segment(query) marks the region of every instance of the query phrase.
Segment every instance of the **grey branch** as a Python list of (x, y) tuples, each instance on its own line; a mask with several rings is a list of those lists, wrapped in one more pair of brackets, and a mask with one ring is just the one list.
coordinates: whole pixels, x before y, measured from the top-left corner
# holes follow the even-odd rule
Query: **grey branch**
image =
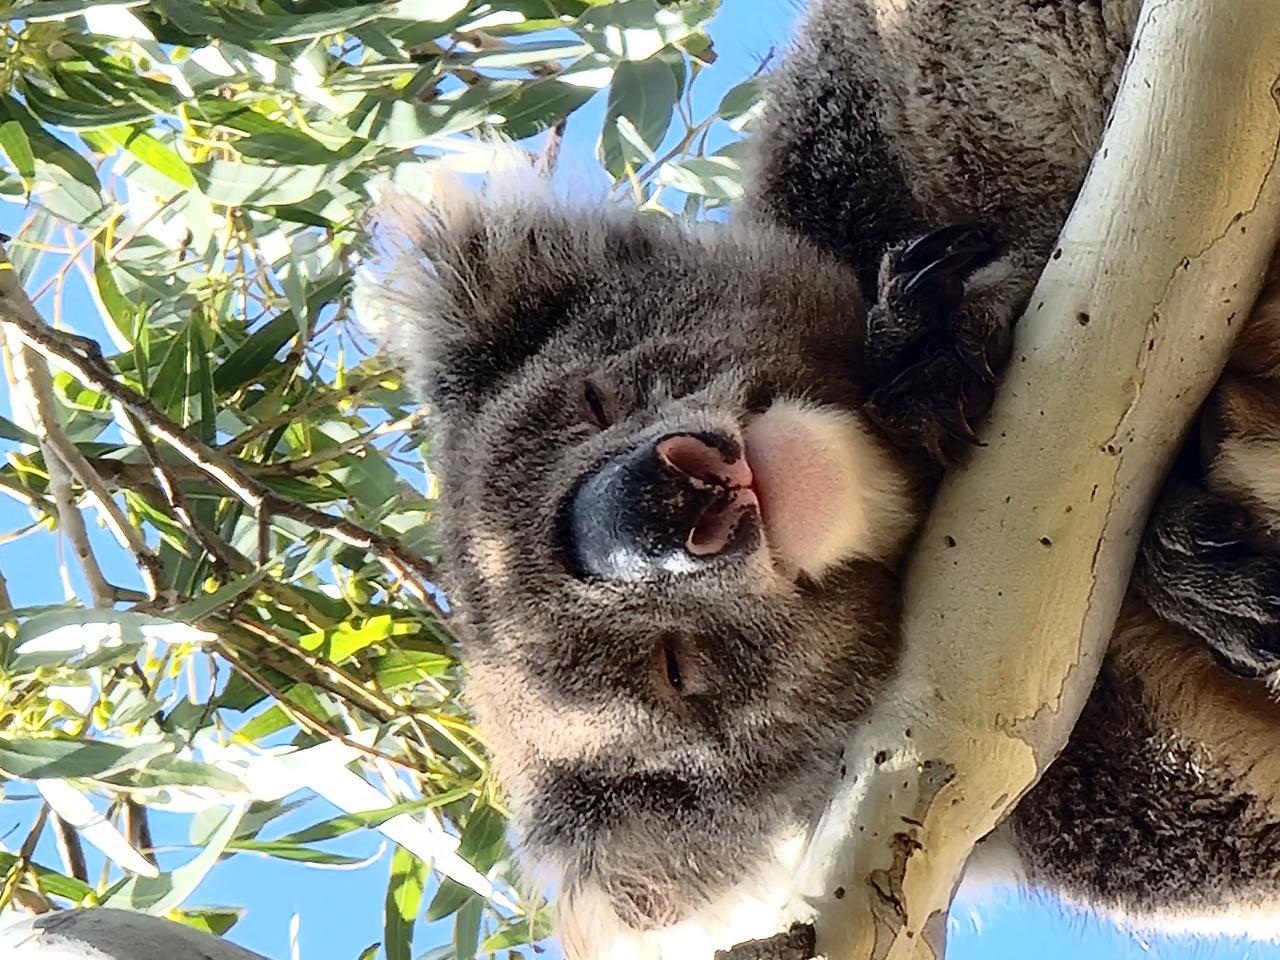
[(267, 960), (262, 955), (248, 951), (229, 942), (154, 916), (114, 909), (91, 909), (50, 913), (26, 919), (0, 930), (0, 955), (9, 960), (169, 960), (180, 957), (204, 960)]

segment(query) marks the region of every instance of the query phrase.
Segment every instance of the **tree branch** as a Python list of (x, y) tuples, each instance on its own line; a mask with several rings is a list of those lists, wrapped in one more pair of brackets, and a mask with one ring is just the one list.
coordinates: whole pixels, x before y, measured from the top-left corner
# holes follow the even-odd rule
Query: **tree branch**
[(275, 495), (224, 452), (204, 444), (170, 418), (150, 400), (115, 379), (96, 342), (53, 329), (44, 323), (19, 284), (11, 267), (6, 271), (0, 268), (0, 321), (25, 345), (49, 361), (67, 368), (86, 386), (120, 404), (174, 450), (253, 509), (264, 529), (271, 516), (286, 517), (375, 556), (395, 579), (443, 618), (432, 591), (433, 571), (431, 564), (402, 545), (396, 538), (365, 529), (357, 524)]
[[(11, 385), (14, 402), (27, 408), (26, 419), (32, 426), (48, 472), (48, 489), (53, 501), (53, 513), (74, 554), (86, 581), (93, 604), (99, 607), (111, 607), (113, 594), (90, 543), (83, 517), (75, 501), (71, 473), (57, 454), (49, 435), (50, 419), (43, 414), (46, 404), (41, 402), (42, 394), (48, 404), (52, 402), (51, 390), (40, 390), (41, 384), (48, 386), (48, 371), (38, 363), (31, 362), (30, 352), (6, 327), (5, 340), (11, 375)], [(7, 259), (0, 257), (0, 285), (17, 282), (16, 273)], [(4, 294), (0, 291), (0, 311), (4, 308)], [(58, 424), (54, 416), (51, 423)]]
[(76, 482), (92, 500), (118, 542), (133, 554), (150, 595), (154, 598), (167, 588), (166, 578), (158, 559), (115, 501), (114, 494), (67, 435), (58, 417), (49, 370), (43, 363), (31, 363), (28, 348), (11, 334), (14, 319), (43, 323), (21, 284), (16, 272), (0, 247), (0, 322), (6, 323), (6, 338), (13, 370), (15, 394), (24, 398), (49, 475), (58, 520), (72, 542), (96, 606), (110, 606), (114, 600), (88, 541), (82, 517), (72, 495), (72, 481)]
[(1115, 621), (1146, 514), (1187, 427), (1215, 380), (1263, 277), (1280, 225), (1280, 113), (1276, 108), (1280, 7), (1274, 0), (1203, 0), (1195, 3), (1147, 1), (1109, 128), (1073, 213), (1016, 334), (1013, 361), (985, 432), (989, 445), (944, 484), (909, 565), (904, 594), (904, 655), (895, 678), (846, 746), (844, 775), (807, 850), (784, 919), (815, 922), (818, 953), (829, 960), (942, 957), (949, 903), (973, 846), (1007, 814), (1061, 750), (1092, 686)]

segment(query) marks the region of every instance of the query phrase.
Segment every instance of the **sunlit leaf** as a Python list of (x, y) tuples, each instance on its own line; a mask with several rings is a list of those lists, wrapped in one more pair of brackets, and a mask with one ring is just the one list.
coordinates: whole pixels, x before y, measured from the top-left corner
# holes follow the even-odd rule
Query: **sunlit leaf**
[(234, 807), (223, 813), (221, 820), (195, 857), (181, 867), (161, 874), (157, 877), (132, 877), (112, 887), (102, 899), (102, 906), (134, 910), (159, 915), (180, 906), (195, 889), (220, 857), (233, 836), (243, 812), (242, 807)]
[(28, 136), (20, 123), (16, 119), (0, 120), (0, 148), (21, 177), (28, 190), (35, 175), (35, 157)]
[[(32, 23), (39, 23), (63, 20), (84, 14), (91, 7), (109, 5), (99, 0), (28, 0), (19, 3), (11, 9), (0, 13), (0, 23), (20, 19)], [(147, 0), (110, 0), (110, 5), (124, 8), (142, 6)]]
[(35, 116), (45, 123), (71, 130), (94, 130), (149, 119), (152, 115), (151, 109), (138, 103), (109, 104), (49, 95), (32, 84), (23, 84), (22, 91), (27, 106)]
[(387, 960), (411, 960), (414, 928), (425, 888), (427, 871), (426, 866), (419, 858), (403, 848), (396, 848), (391, 860), (391, 871), (384, 910), (384, 943)]
[(175, 745), (162, 741), (136, 743), (129, 745), (94, 741), (47, 738), (16, 738), (0, 737), (0, 773), (18, 779), (59, 779), (103, 777), (125, 770), (140, 767), (153, 759), (172, 751)]
[(622, 0), (593, 7), (578, 17), (576, 31), (598, 51), (620, 59), (633, 60), (647, 59), (669, 44), (682, 40), (704, 25), (715, 14), (719, 0), (676, 0), (669, 2), (654, 0)]
[[(645, 162), (650, 161), (669, 128), (672, 114), (679, 91), (676, 80), (668, 64), (658, 57), (643, 61), (620, 63), (616, 69), (610, 89), (608, 106), (599, 148), (601, 162), (615, 179), (621, 177), (628, 168), (634, 169)], [(619, 127), (625, 121), (625, 130)]]

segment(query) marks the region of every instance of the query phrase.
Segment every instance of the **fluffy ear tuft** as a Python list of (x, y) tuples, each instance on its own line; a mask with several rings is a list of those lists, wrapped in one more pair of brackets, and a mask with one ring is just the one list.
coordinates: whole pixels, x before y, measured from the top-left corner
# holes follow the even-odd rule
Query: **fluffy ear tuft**
[(467, 403), (539, 350), (562, 323), (568, 306), (599, 278), (614, 246), (609, 237), (624, 225), (606, 203), (580, 208), (556, 197), (552, 183), (524, 163), (523, 168), (490, 177), (480, 190), (469, 186), (460, 176), (434, 172), (423, 195), (412, 195), (385, 182), (367, 220), (374, 253), (357, 273), (353, 299), (358, 319), (388, 347), (426, 398), (440, 409)]

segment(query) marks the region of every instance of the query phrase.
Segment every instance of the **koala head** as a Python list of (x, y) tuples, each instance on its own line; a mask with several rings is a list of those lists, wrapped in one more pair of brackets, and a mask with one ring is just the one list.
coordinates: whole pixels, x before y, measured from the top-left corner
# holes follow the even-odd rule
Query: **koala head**
[(359, 281), (357, 308), (386, 340), (429, 406), (435, 432), (431, 448), (442, 491), (441, 537), (471, 703), (490, 743), (496, 772), (511, 801), (520, 853), (557, 894), (564, 923), (590, 944), (610, 923), (640, 931), (675, 925), (722, 897), (813, 819), (839, 761), (841, 739), (891, 670), (897, 652), (895, 563), (920, 511), (922, 475), (862, 418), (862, 303), (853, 273), (799, 240), (757, 222), (696, 228), (608, 205), (578, 206), (555, 198), (541, 182), (477, 193), (445, 181), (427, 199), (388, 198), (375, 216), (381, 252)]

